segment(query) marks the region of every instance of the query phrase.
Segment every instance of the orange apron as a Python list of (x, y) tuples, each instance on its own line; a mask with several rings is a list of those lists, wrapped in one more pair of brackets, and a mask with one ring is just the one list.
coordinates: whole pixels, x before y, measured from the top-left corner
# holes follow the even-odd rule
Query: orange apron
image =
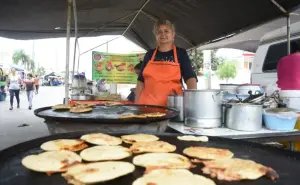
[(137, 103), (139, 104), (154, 105), (167, 106), (167, 101), (168, 95), (172, 94), (183, 95), (181, 80), (181, 76), (180, 65), (178, 61), (177, 55), (176, 46), (173, 47), (174, 58), (175, 62), (161, 61), (154, 61), (156, 54), (158, 49), (155, 50), (150, 61), (148, 63), (144, 69), (143, 73), (144, 81), (144, 88), (142, 91)]

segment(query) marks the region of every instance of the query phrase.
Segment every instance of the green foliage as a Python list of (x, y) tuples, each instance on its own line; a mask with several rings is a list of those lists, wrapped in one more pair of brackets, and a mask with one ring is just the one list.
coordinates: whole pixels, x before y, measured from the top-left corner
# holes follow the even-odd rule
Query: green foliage
[(198, 72), (195, 74), (199, 74), (197, 73), (199, 72), (202, 67), (203, 69), (203, 52), (199, 50), (195, 49), (194, 50), (190, 50), (188, 53), (190, 60), (191, 60), (192, 66), (195, 72)]
[[(190, 58), (194, 71), (199, 72), (202, 68), (203, 70), (203, 63), (204, 59), (203, 56), (203, 52), (197, 49), (196, 49), (188, 51), (188, 54)], [(212, 71), (216, 71), (218, 67), (218, 66), (222, 65), (225, 61), (225, 59), (221, 57), (217, 57), (216, 54), (218, 50), (212, 50), (211, 53), (211, 69)]]
[(35, 68), (35, 62), (31, 59), (30, 59), (29, 55), (26, 54), (24, 50), (18, 50), (14, 52), (12, 57), (13, 63), (17, 65), (21, 62), (21, 63), (25, 68), (27, 70), (31, 72), (34, 72)]
[(46, 73), (46, 71), (44, 67), (39, 67), (38, 69), (37, 67), (36, 74), (40, 76), (44, 76)]
[(232, 79), (236, 77), (237, 73), (236, 65), (234, 61), (226, 61), (226, 62), (219, 66), (218, 65), (217, 73), (218, 77), (223, 80), (224, 79), (226, 80), (226, 84), (231, 77)]
[(221, 57), (217, 57), (216, 54), (218, 50), (212, 50), (211, 53), (211, 69), (212, 71), (216, 71), (218, 68), (218, 66), (222, 65), (225, 61), (225, 59)]

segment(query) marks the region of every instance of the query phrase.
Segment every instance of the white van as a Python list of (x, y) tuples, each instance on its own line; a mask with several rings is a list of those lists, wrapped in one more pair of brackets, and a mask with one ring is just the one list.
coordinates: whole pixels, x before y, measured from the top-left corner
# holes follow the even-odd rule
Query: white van
[[(288, 28), (285, 27), (272, 31), (264, 35), (260, 41), (259, 46), (256, 52), (252, 67), (251, 76), (251, 82), (254, 84), (261, 84), (264, 88), (268, 85), (272, 84), (276, 85), (277, 79), (277, 65), (279, 60), (283, 57), (287, 55), (287, 29)], [(291, 42), (295, 40), (300, 41), (300, 22), (298, 22), (290, 25), (291, 31)]]

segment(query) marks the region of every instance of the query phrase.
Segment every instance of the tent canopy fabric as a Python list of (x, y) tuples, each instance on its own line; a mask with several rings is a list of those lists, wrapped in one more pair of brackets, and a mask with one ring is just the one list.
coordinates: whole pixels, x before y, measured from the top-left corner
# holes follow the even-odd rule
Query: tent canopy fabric
[[(267, 23), (263, 25), (257, 27), (223, 40), (207, 44), (199, 47), (198, 49), (201, 50), (207, 50), (223, 48), (230, 48), (243, 50), (251, 52), (255, 52), (257, 49), (260, 43), (262, 38), (265, 34), (267, 35), (274, 30), (281, 28), (283, 29), (283, 32), (281, 36), (286, 37), (287, 33), (286, 34), (286, 29), (287, 19), (285, 18), (280, 18), (273, 21)], [(300, 16), (291, 14), (290, 18), (291, 28), (291, 34), (293, 34), (293, 29), (298, 28), (299, 31), (300, 27)], [(300, 14), (300, 9), (296, 9), (298, 10), (293, 11), (293, 13)], [(295, 24), (297, 23), (298, 25)]]
[[(256, 26), (284, 15), (270, 0), (150, 0), (141, 11), (140, 10), (147, 0), (76, 0), (78, 27), (78, 36), (95, 36), (112, 34), (117, 35), (122, 34), (130, 24), (138, 12), (139, 14), (124, 36), (131, 40), (146, 50), (156, 46), (155, 38), (152, 32), (153, 25), (157, 19), (168, 19), (174, 23), (176, 27), (176, 34), (175, 44), (186, 49), (197, 46), (227, 35), (240, 33)], [(66, 36), (67, 7), (67, 0), (0, 0), (0, 36), (15, 39), (34, 39), (64, 37)], [(300, 5), (300, 0), (277, 0), (275, 1), (287, 11), (292, 11)], [(74, 36), (74, 22), (72, 22), (72, 36)]]

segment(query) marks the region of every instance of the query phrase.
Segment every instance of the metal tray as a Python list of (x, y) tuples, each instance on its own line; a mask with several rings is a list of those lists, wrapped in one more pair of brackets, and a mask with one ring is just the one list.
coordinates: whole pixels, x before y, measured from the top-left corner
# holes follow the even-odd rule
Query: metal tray
[[(177, 139), (178, 134), (156, 134), (162, 141), (166, 141), (177, 146), (176, 153), (182, 154), (183, 149), (190, 146), (206, 146), (224, 148), (230, 149), (235, 155), (235, 157), (246, 159), (250, 159), (275, 169), (280, 176), (278, 180), (273, 181), (265, 177), (252, 181), (248, 180), (237, 182), (231, 182), (219, 181), (213, 178), (217, 185), (269, 185), (273, 184), (280, 185), (298, 185), (300, 181), (300, 177), (299, 173), (300, 169), (300, 154), (288, 151), (239, 140), (234, 140), (215, 137), (210, 137), (210, 141), (206, 143), (181, 141)], [(40, 145), (44, 142), (55, 139), (64, 138), (80, 138), (81, 135), (88, 133), (89, 132), (77, 132), (71, 133), (59, 134), (32, 140), (11, 147), (0, 152), (0, 185), (67, 185), (67, 181), (58, 173), (49, 177), (44, 173), (33, 172), (25, 168), (21, 165), (21, 160), (26, 156), (32, 154), (37, 154), (41, 152)], [(131, 185), (134, 180), (142, 176), (145, 169), (141, 167), (136, 167), (136, 169), (133, 173), (105, 183), (99, 183), (99, 185)], [(200, 170), (201, 165), (199, 165), (191, 170), (194, 173), (203, 175)], [(129, 133), (107, 133), (111, 135), (118, 136)], [(125, 160), (124, 161), (132, 162), (132, 157)], [(130, 145), (124, 144), (122, 145), (127, 147)]]
[[(71, 113), (68, 111), (55, 111), (50, 107), (45, 107), (34, 110), (34, 114), (38, 117), (43, 118), (47, 121), (52, 120), (50, 121), (72, 122), (77, 121), (81, 122), (83, 121), (103, 123), (144, 123), (155, 122), (172, 119), (178, 116), (179, 112), (175, 109), (160, 106), (144, 105), (120, 105), (112, 106), (96, 105), (91, 112), (77, 114), (75, 113)], [(154, 113), (155, 112), (162, 112), (167, 114), (163, 117), (151, 118), (138, 118), (120, 119), (117, 117), (121, 115), (132, 114)]]

